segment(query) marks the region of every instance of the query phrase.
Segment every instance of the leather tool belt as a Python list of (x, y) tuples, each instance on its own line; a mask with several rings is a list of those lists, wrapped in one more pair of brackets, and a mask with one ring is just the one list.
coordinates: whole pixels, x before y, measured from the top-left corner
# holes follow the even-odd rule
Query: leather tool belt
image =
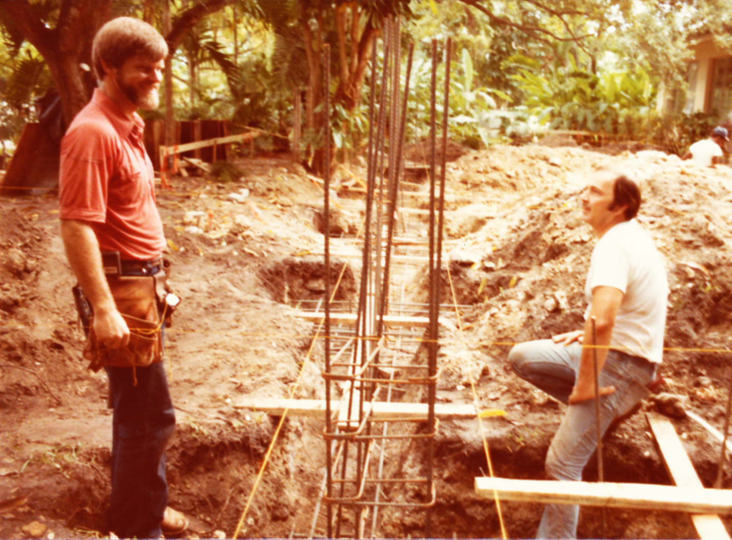
[(145, 367), (164, 359), (163, 327), (171, 325), (171, 317), (180, 299), (170, 291), (166, 282), (166, 275), (162, 258), (149, 261), (120, 261), (117, 254), (104, 254), (103, 263), (108, 283), (117, 308), (130, 330), (130, 339), (126, 346), (119, 348), (109, 348), (98, 342), (93, 329), (92, 320), (93, 314), (91, 307), (78, 286), (74, 288), (74, 294), (81, 321), (87, 334), (87, 341), (83, 355), (90, 361), (89, 368), (96, 371), (105, 366), (126, 367)]

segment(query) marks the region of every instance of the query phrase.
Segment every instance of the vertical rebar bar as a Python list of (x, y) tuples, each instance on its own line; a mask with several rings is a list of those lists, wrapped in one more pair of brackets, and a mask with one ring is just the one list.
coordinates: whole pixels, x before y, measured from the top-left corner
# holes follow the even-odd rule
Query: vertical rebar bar
[[(385, 41), (384, 62), (379, 107), (379, 117), (377, 129), (376, 146), (372, 161), (373, 166), (371, 172), (367, 177), (367, 186), (364, 235), (364, 243), (358, 306), (357, 310), (356, 331), (357, 344), (354, 348), (354, 365), (360, 352), (362, 357), (366, 357), (363, 345), (366, 340), (361, 339), (364, 335), (364, 319), (366, 314), (370, 270), (372, 263), (371, 252), (372, 246), (371, 235), (371, 225), (373, 209), (377, 169), (377, 163), (383, 150), (383, 134), (385, 126), (386, 109), (383, 105), (386, 99), (387, 81), (389, 65), (389, 56), (388, 51), (390, 47), (389, 41)], [(353, 390), (353, 384), (349, 396), (349, 415), (351, 414)], [(387, 39), (389, 34), (385, 32)]]
[[(330, 155), (330, 53), (329, 45), (325, 44), (323, 52), (324, 76), (324, 111), (325, 145), (323, 171), (324, 169), (324, 222), (325, 252), (325, 334), (324, 347), (326, 373), (330, 373), (330, 347), (331, 343), (330, 306), (331, 273), (330, 258)], [(332, 496), (332, 472), (331, 461), (332, 441), (326, 436), (327, 492), (330, 499)], [(331, 433), (331, 382), (327, 377), (325, 382), (326, 402), (326, 432)], [(330, 504), (327, 504), (327, 535), (332, 538), (332, 509)]]
[[(296, 163), (300, 163), (301, 155), (301, 141), (302, 119), (302, 102), (300, 89), (297, 87), (295, 94), (295, 98), (293, 128), (293, 157)], [(198, 124), (200, 130), (200, 121)]]
[[(437, 343), (437, 319), (435, 298), (436, 282), (439, 270), (435, 268), (436, 234), (436, 226), (435, 215), (436, 203), (435, 199), (436, 183), (436, 102), (438, 51), (437, 40), (432, 39), (432, 61), (430, 107), (430, 169), (429, 173), (430, 185), (429, 212), (429, 301), (428, 362), (428, 377), (432, 378), (436, 373)], [(429, 384), (427, 389), (428, 395), (428, 430), (434, 433), (435, 421), (434, 401), (435, 395), (435, 384)], [(433, 491), (433, 479), (432, 460), (434, 448), (430, 443), (428, 459), (427, 482), (428, 497)], [(431, 537), (431, 512), (426, 511), (426, 537)]]
[(388, 228), (385, 250), (385, 259), (381, 292), (380, 315), (378, 322), (377, 333), (378, 339), (383, 336), (384, 325), (383, 320), (389, 304), (391, 252), (392, 248), (397, 207), (397, 195), (399, 188), (399, 174), (401, 170), (400, 166), (404, 144), (409, 95), (409, 89), (414, 49), (415, 44), (411, 43), (409, 48), (401, 120), (401, 125), (399, 130), (400, 136), (396, 150), (395, 169), (395, 177), (391, 183), (387, 202), (388, 214), (387, 228)]

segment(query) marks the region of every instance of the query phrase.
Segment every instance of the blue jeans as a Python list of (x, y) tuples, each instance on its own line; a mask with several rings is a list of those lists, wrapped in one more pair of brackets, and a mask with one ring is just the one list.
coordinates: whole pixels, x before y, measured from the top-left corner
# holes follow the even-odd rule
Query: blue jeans
[[(578, 372), (582, 354), (582, 345), (576, 342), (568, 346), (557, 344), (550, 340), (539, 340), (516, 345), (509, 353), (509, 363), (517, 375), (567, 405)], [(569, 406), (549, 449), (545, 465), (547, 474), (554, 480), (580, 481), (583, 469), (597, 448), (597, 431), (595, 403), (593, 399)], [(628, 412), (648, 394), (647, 385), (654, 379), (655, 365), (643, 359), (611, 349), (599, 378), (600, 386), (614, 386), (617, 392), (601, 398), (600, 417), (600, 431), (603, 435), (614, 419)], [(579, 506), (550, 504), (545, 507), (536, 538), (575, 538), (579, 516)]]
[(109, 529), (121, 538), (156, 538), (161, 536), (160, 526), (168, 500), (168, 491), (165, 467), (165, 449), (174, 432), (175, 416), (163, 363), (159, 362), (149, 366), (136, 368), (137, 385), (134, 384), (133, 369), (128, 367), (105, 367), (109, 380), (113, 408), (112, 487), (109, 516)]

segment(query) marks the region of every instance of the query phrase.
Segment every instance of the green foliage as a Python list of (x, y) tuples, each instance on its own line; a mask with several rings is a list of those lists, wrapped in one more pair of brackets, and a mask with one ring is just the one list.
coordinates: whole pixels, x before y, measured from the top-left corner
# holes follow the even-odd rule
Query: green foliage
[[(475, 148), (486, 146), (494, 142), (496, 136), (495, 128), (501, 124), (498, 114), (505, 114), (505, 118), (511, 116), (498, 109), (498, 101), (505, 103), (512, 103), (512, 98), (504, 92), (483, 86), (474, 86), (477, 78), (472, 57), (469, 50), (465, 48), (459, 51), (454, 51), (451, 69), (450, 86), (450, 138), (459, 143)], [(428, 136), (430, 127), (430, 104), (432, 60), (421, 51), (415, 60), (415, 65), (409, 105), (408, 132), (408, 140), (419, 140)], [(445, 62), (441, 60), (437, 72), (437, 97), (436, 108), (438, 116), (438, 127), (441, 123), (444, 109)]]
[(333, 107), (331, 119), (331, 131), (335, 147), (348, 153), (359, 152), (363, 150), (368, 142), (368, 108), (364, 103), (352, 110), (347, 109), (341, 105), (336, 103)]
[(524, 96), (526, 107), (551, 129), (576, 130), (613, 134), (632, 135), (646, 128), (653, 115), (652, 105), (655, 94), (654, 82), (646, 70), (638, 66), (632, 69), (608, 70), (595, 74), (579, 65), (574, 55), (568, 54), (562, 62), (558, 60), (550, 66), (541, 70), (523, 58), (516, 58), (513, 67), (518, 67), (518, 74), (513, 76)]

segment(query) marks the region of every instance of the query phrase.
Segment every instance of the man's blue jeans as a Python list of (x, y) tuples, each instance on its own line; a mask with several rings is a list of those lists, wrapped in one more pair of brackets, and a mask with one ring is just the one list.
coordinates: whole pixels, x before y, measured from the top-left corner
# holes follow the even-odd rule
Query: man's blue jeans
[[(568, 346), (557, 344), (550, 340), (539, 340), (516, 345), (509, 354), (510, 365), (519, 376), (563, 403), (567, 404), (578, 373), (582, 354), (582, 345), (576, 342)], [(580, 481), (583, 469), (597, 448), (597, 437), (595, 399), (569, 406), (549, 449), (545, 465), (547, 474), (555, 480)], [(647, 386), (655, 376), (655, 365), (645, 360), (616, 350), (610, 350), (599, 378), (599, 386), (614, 386), (617, 392), (601, 398), (600, 417), (601, 435), (605, 432), (613, 420), (629, 411), (648, 394)], [(549, 504), (545, 508), (536, 538), (575, 538), (579, 514), (579, 506)]]
[(128, 367), (105, 367), (109, 380), (113, 408), (112, 490), (109, 517), (110, 530), (121, 538), (159, 538), (162, 534), (160, 526), (168, 500), (168, 492), (165, 468), (165, 449), (174, 432), (175, 416), (163, 363), (159, 362), (149, 366), (136, 368), (137, 385), (134, 384), (133, 369)]

